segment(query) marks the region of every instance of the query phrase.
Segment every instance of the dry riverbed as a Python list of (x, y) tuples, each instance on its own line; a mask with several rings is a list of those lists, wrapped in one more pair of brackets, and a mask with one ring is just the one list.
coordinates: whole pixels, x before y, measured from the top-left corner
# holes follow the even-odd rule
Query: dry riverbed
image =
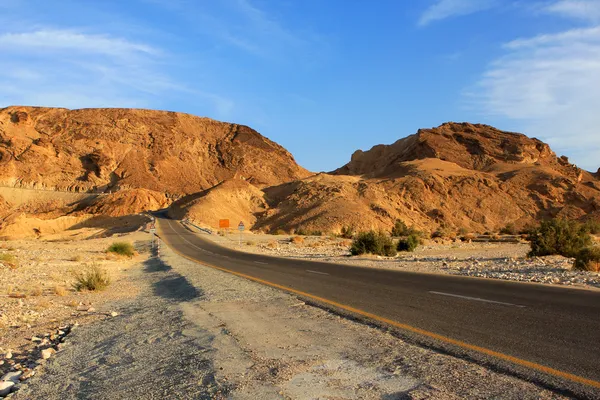
[(251, 253), (369, 267), (431, 273), (442, 273), (468, 276), (571, 286), (589, 288), (600, 288), (600, 273), (572, 270), (573, 260), (558, 256), (538, 257), (530, 258), (526, 257), (529, 247), (528, 243), (505, 243), (455, 242), (447, 241), (443, 243), (430, 242), (411, 253), (399, 253), (398, 257), (364, 256), (350, 256), (349, 250), (350, 240), (332, 237), (274, 235), (245, 233), (241, 236), (237, 233), (222, 235), (198, 233), (218, 243), (229, 248)]

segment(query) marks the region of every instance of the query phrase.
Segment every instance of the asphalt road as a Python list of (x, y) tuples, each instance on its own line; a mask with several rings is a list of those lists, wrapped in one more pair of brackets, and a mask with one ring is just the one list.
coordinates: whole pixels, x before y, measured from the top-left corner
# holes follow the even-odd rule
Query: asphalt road
[[(374, 316), (380, 321), (390, 321), (405, 325), (416, 328), (405, 332), (407, 337), (450, 352), (469, 357), (494, 367), (510, 371), (573, 395), (588, 398), (600, 397), (600, 291), (584, 290), (475, 278), (384, 270), (250, 254), (227, 249), (191, 232), (176, 221), (158, 217), (157, 221), (161, 238), (172, 248), (181, 254), (204, 264), (239, 273), (327, 300), (329, 306), (333, 303), (346, 306), (344, 313), (353, 314), (353, 308)], [(481, 351), (475, 346), (496, 352), (506, 357), (497, 357)], [(419, 329), (445, 337), (440, 339), (414, 331)], [(543, 368), (550, 368), (561, 373), (549, 372)], [(520, 361), (512, 362), (509, 357), (517, 357)], [(465, 350), (464, 343), (472, 347)], [(451, 343), (453, 339), (463, 344)]]

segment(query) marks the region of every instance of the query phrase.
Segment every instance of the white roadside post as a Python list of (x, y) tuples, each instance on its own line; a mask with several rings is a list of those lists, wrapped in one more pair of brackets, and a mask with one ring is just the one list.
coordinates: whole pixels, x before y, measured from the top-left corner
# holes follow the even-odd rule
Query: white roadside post
[(242, 233), (245, 228), (243, 221), (240, 221), (239, 225), (238, 223), (239, 237), (239, 246), (241, 246)]

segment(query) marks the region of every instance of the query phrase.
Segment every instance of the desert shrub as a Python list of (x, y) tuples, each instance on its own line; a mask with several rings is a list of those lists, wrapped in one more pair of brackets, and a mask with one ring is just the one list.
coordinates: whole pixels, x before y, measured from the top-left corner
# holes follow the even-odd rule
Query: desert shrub
[(68, 260), (75, 262), (79, 262), (82, 261), (82, 256), (80, 255), (76, 255), (72, 257)]
[(54, 293), (58, 296), (65, 296), (67, 293), (67, 291), (65, 287), (61, 285), (56, 285), (54, 288)]
[(257, 245), (256, 244), (256, 242), (251, 240), (250, 240), (246, 242), (246, 245), (251, 246)]
[(500, 229), (500, 234), (507, 235), (514, 235), (518, 233), (518, 232), (514, 224), (512, 223), (508, 223), (507, 225)]
[(297, 235), (306, 236), (308, 235), (308, 231), (303, 227), (299, 226), (301, 227), (296, 228), (294, 233)]
[(285, 235), (286, 233), (285, 231), (281, 229), (276, 229), (278, 230), (275, 230), (273, 234), (276, 235)]
[(465, 236), (469, 234), (470, 233), (468, 228), (464, 227), (460, 227), (458, 231), (458, 235), (463, 236)]
[(19, 265), (18, 264), (17, 258), (13, 255), (8, 253), (4, 253), (0, 254), (0, 263), (4, 264), (10, 268), (15, 268)]
[(406, 252), (411, 252), (415, 250), (419, 245), (420, 241), (419, 237), (414, 234), (412, 234), (405, 238), (400, 240), (397, 245), (397, 251)]
[(600, 272), (600, 247), (587, 247), (580, 250), (577, 255), (575, 261), (573, 268), (577, 270), (586, 271)]
[(395, 225), (392, 229), (391, 234), (394, 237), (398, 237), (407, 236), (410, 234), (410, 230), (408, 226), (401, 220), (399, 220), (399, 219), (395, 221)]
[(441, 238), (449, 238), (453, 235), (452, 234), (448, 228), (444, 227), (440, 227), (432, 233), (431, 232), (431, 237), (432, 239)]
[(600, 234), (600, 221), (596, 221), (590, 220), (584, 223), (584, 229), (591, 234), (596, 235)]
[(390, 256), (396, 255), (396, 250), (392, 239), (385, 232), (381, 231), (377, 232), (372, 230), (371, 231), (358, 233), (354, 239), (351, 245), (350, 251), (352, 255), (358, 255), (368, 253), (377, 255)]
[(107, 250), (108, 252), (113, 253), (120, 255), (129, 257), (133, 257), (135, 253), (134, 248), (132, 244), (128, 242), (114, 242)]
[(342, 227), (340, 236), (343, 238), (347, 239), (351, 239), (354, 237), (355, 233), (355, 226), (353, 225), (348, 225), (350, 226), (346, 226)]
[(559, 219), (543, 221), (539, 227), (531, 231), (528, 237), (531, 248), (529, 256), (561, 255), (567, 257), (576, 257), (581, 250), (591, 245), (592, 241), (591, 237), (582, 224), (576, 222)]
[(74, 273), (75, 282), (72, 287), (77, 291), (88, 290), (92, 291), (105, 289), (110, 283), (110, 279), (108, 276), (107, 272), (96, 264), (91, 265), (86, 267), (84, 271)]
[(41, 296), (43, 293), (43, 288), (40, 286), (35, 286), (30, 289), (30, 295), (33, 296)]
[(295, 236), (290, 239), (290, 242), (296, 244), (300, 244), (304, 243), (304, 238), (300, 236)]

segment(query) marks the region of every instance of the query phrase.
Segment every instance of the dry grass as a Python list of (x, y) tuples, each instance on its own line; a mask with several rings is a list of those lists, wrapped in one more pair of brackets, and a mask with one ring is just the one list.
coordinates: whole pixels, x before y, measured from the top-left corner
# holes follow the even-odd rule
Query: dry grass
[(253, 241), (250, 240), (246, 242), (246, 245), (251, 246), (253, 246), (257, 244), (255, 243), (257, 242)]
[(277, 242), (275, 241), (270, 241), (267, 245), (267, 247), (272, 248), (277, 248), (278, 246)]
[(18, 266), (18, 261), (16, 257), (12, 254), (7, 253), (4, 253), (0, 254), (0, 263), (1, 263), (7, 266), (11, 269), (16, 269)]
[(43, 289), (40, 285), (34, 287), (29, 291), (30, 296), (41, 296), (43, 293)]
[(62, 297), (66, 295), (67, 294), (67, 290), (64, 286), (60, 285), (56, 285), (54, 288), (54, 293), (58, 296)]
[(83, 258), (80, 254), (76, 255), (70, 258), (69, 261), (77, 262), (81, 262)]
[(73, 288), (78, 291), (87, 290), (91, 291), (104, 290), (110, 283), (110, 279), (105, 269), (100, 268), (100, 266), (96, 264), (92, 264), (88, 266), (87, 265), (84, 271), (74, 273), (75, 281)]
[(303, 244), (304, 242), (304, 238), (300, 236), (295, 236), (290, 239), (290, 242), (297, 245), (299, 244)]
[(135, 251), (133, 245), (129, 242), (115, 242), (111, 244), (107, 250), (107, 252), (112, 253), (123, 256), (130, 257), (130, 258), (134, 256), (135, 255)]

